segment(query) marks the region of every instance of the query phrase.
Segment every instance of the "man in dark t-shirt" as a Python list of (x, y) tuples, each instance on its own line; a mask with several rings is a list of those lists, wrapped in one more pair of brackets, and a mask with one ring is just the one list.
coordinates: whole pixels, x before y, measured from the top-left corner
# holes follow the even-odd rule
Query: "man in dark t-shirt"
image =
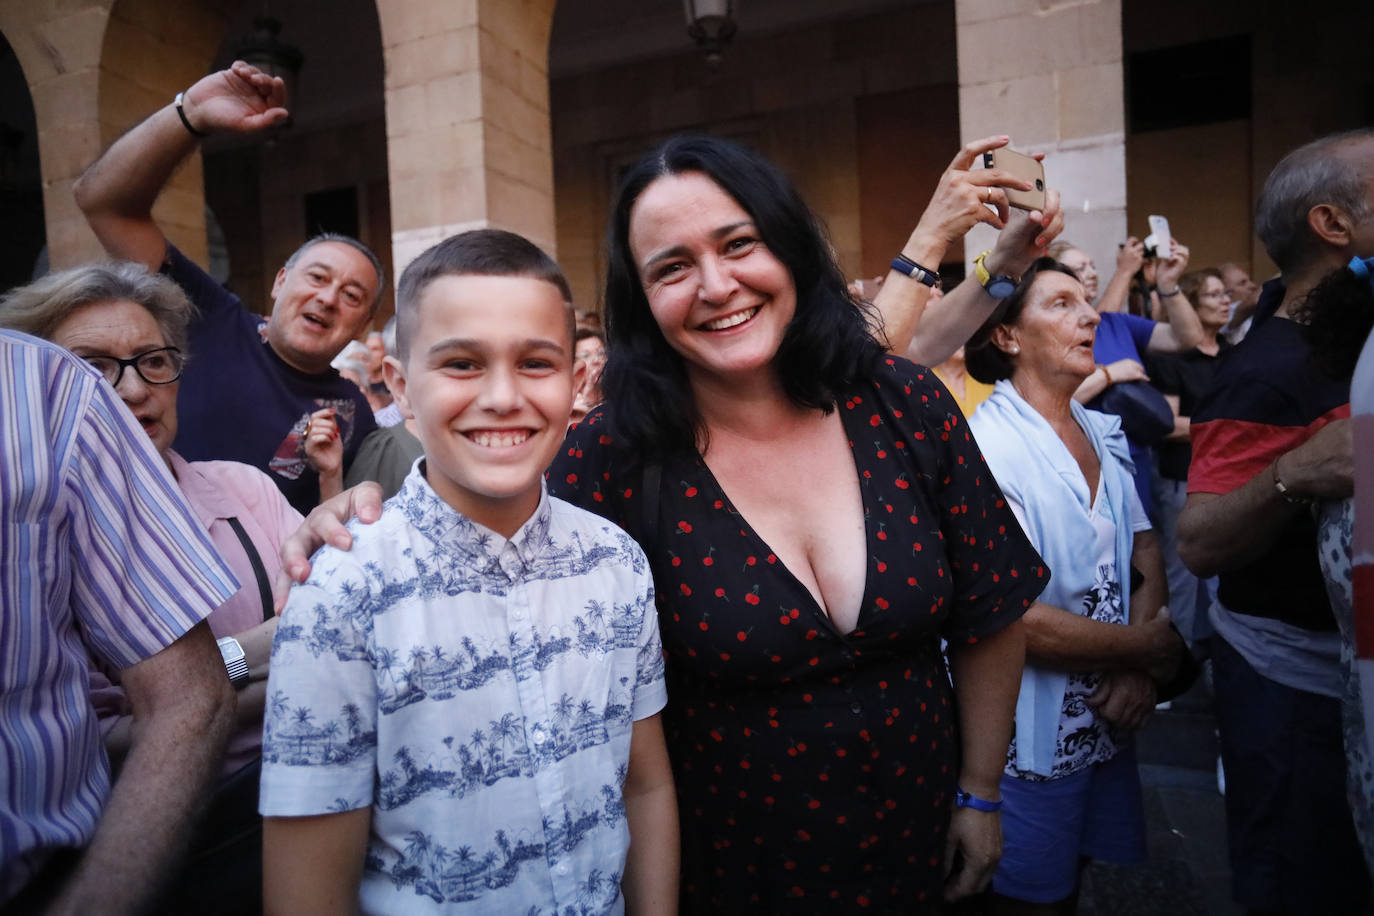
[(199, 138), (218, 132), (255, 133), (285, 119), (283, 82), (241, 62), (203, 78), (115, 142), (82, 176), (75, 189), (76, 200), (106, 251), (113, 257), (136, 261), (177, 279), (201, 312), (190, 328), (190, 351), (179, 394), (176, 450), (189, 460), (239, 460), (268, 472), (295, 508), (304, 513), (341, 486), (343, 471), (363, 438), (376, 427), (363, 393), (330, 366), (330, 362), (371, 320), (385, 277), (377, 255), (355, 239), (331, 233), (310, 239), (288, 259), (274, 279), (272, 313), (265, 319), (254, 314), (170, 244), (152, 218), (152, 205), (175, 169), (194, 149)]
[(1257, 232), (1283, 277), (1266, 285), (1246, 339), (1225, 356), (1194, 414), (1187, 502), (1179, 520), (1179, 553), (1197, 575), (1219, 574), (1219, 591), (1209, 617), (1217, 632), (1212, 652), (1217, 715), (1225, 773), (1228, 833), (1235, 900), (1253, 910), (1292, 913), (1362, 912), (1368, 899), (1369, 880), (1356, 839), (1346, 794), (1340, 715), (1340, 667), (1337, 634), (1318, 560), (1313, 502), (1348, 497), (1353, 490), (1348, 381), (1325, 378), (1313, 364), (1302, 326), (1294, 320), (1296, 307), (1321, 279), (1356, 256), (1374, 255), (1374, 131), (1366, 130), (1317, 140), (1285, 156), (1266, 180), (1257, 209)]

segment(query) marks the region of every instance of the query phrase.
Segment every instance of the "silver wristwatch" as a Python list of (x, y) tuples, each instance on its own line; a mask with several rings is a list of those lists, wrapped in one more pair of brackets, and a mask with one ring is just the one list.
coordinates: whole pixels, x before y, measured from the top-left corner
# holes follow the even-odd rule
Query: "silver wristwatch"
[(234, 637), (224, 637), (216, 641), (222, 655), (230, 682), (236, 690), (241, 688), (249, 682), (250, 676), (245, 654), (239, 642)]

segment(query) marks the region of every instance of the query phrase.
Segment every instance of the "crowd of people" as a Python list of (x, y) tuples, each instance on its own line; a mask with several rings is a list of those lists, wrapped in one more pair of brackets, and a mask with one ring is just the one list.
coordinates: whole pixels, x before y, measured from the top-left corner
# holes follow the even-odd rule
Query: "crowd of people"
[[(1324, 137), (1286, 155), (1262, 188), (1255, 229), (1281, 274), (1260, 288), (1237, 264), (1195, 265), (1185, 244), (1125, 238), (1105, 289), (1090, 256), (1067, 241), (1057, 193), (1029, 213), (1008, 204), (1030, 181), (977, 163), (1007, 137), (974, 140), (956, 154), (886, 276), (847, 283), (818, 220), (780, 169), (741, 144), (704, 136), (671, 137), (623, 174), (611, 215), (601, 311), (578, 311), (560, 267), (526, 238), (493, 228), (459, 233), (424, 251), (399, 276), (395, 318), (373, 328), (386, 271), (370, 248), (341, 234), (307, 239), (274, 277), (271, 314), (258, 317), (170, 244), (152, 217), (152, 201), (204, 134), (259, 132), (287, 117), (281, 81), (239, 62), (198, 82), (114, 143), (76, 184), (76, 200), (112, 260), (52, 274), (0, 296), (0, 784), (0, 906), (10, 913), (637, 913), (1074, 913), (1085, 863), (1145, 859), (1145, 815), (1133, 737), (1154, 710), (1209, 670), (1221, 740), (1234, 899), (1254, 913), (1360, 912), (1374, 861), (1374, 776), (1357, 673), (1351, 377), (1374, 322), (1374, 131)], [(967, 279), (944, 291), (938, 266), (977, 223), (1000, 230)]]

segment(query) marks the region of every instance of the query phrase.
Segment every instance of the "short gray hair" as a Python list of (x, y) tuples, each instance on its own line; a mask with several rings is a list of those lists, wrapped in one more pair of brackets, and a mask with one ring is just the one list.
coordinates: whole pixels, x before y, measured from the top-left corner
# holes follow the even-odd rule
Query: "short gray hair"
[(1341, 154), (1341, 147), (1374, 138), (1374, 129), (1363, 128), (1317, 139), (1289, 153), (1277, 164), (1264, 183), (1256, 208), (1256, 232), (1271, 259), (1285, 273), (1301, 268), (1312, 255), (1316, 242), (1306, 222), (1312, 208), (1325, 203), (1339, 207), (1356, 219), (1366, 219), (1370, 214), (1360, 172), (1351, 157)]
[(341, 233), (323, 232), (310, 238), (288, 257), (284, 265), (287, 270), (294, 267), (304, 253), (317, 244), (328, 242), (343, 244), (353, 248), (365, 256), (373, 268), (377, 278), (377, 286), (369, 309), (374, 312), (381, 299), (386, 280), (385, 270), (380, 259), (372, 249), (357, 239)]
[(179, 285), (167, 277), (150, 272), (142, 265), (125, 260), (87, 265), (51, 274), (10, 291), (0, 298), (0, 326), (49, 340), (66, 318), (86, 306), (105, 301), (129, 301), (146, 308), (158, 325), (167, 344), (186, 352), (188, 326), (197, 314), (196, 309)]

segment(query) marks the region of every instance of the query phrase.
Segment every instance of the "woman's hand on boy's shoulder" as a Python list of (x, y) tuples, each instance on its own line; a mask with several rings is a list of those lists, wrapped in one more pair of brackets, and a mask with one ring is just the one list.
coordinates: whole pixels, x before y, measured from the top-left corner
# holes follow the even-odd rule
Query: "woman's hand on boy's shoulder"
[(273, 590), (275, 609), (279, 613), (284, 606), (292, 584), (304, 582), (311, 572), (310, 557), (321, 547), (328, 544), (346, 551), (352, 547), (352, 537), (344, 525), (353, 518), (369, 525), (381, 517), (383, 499), (380, 485), (374, 482), (365, 482), (340, 493), (315, 507), (295, 532), (283, 542), (281, 549), (282, 570), (278, 574)]

